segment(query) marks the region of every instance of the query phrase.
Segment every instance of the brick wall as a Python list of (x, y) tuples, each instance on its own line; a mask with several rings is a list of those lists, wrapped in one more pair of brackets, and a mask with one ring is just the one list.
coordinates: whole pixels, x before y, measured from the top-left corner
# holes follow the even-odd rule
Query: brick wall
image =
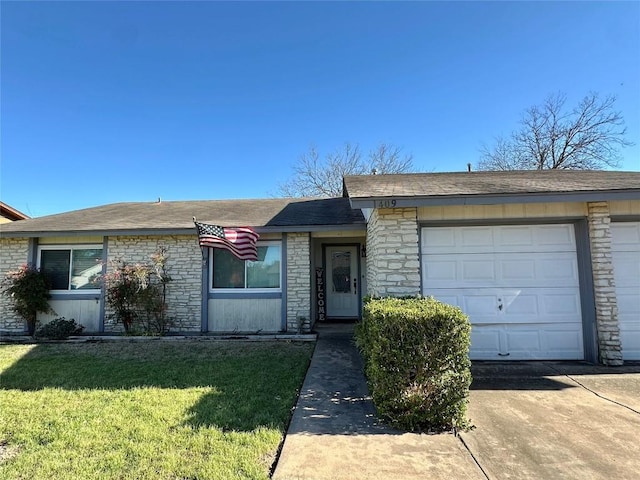
[(587, 204), (588, 210), (589, 235), (590, 239), (595, 301), (596, 307), (596, 322), (598, 338), (600, 361), (606, 365), (622, 365), (622, 359), (620, 335), (617, 313), (617, 306), (611, 250), (611, 241), (609, 207), (608, 202), (591, 202)]
[[(0, 238), (0, 277), (4, 278), (7, 272), (15, 270), (22, 265), (27, 263), (29, 243), (27, 238)], [(0, 294), (0, 332), (4, 331), (9, 332), (16, 332), (20, 333), (25, 331), (25, 324), (23, 319), (13, 312), (11, 298), (4, 294)]]
[[(161, 246), (166, 247), (168, 256), (167, 265), (167, 271), (172, 280), (168, 285), (167, 293), (168, 315), (174, 319), (175, 324), (171, 330), (175, 332), (201, 332), (202, 253), (197, 241), (197, 237), (189, 235), (172, 235), (170, 236), (117, 236), (108, 238), (108, 272), (113, 269), (112, 261), (120, 259), (128, 263), (148, 263), (152, 254)], [(123, 331), (122, 326), (109, 319), (110, 311), (106, 304), (105, 321), (105, 332)]]
[(367, 284), (368, 294), (379, 296), (391, 296), (414, 295), (420, 294), (419, 250), (418, 239), (417, 208), (397, 208), (395, 209), (375, 209), (370, 218), (367, 225)]
[(287, 264), (286, 274), (287, 278), (287, 331), (292, 332), (296, 332), (298, 328), (297, 320), (298, 316), (304, 316), (306, 320), (303, 330), (310, 331), (311, 295), (311, 274), (310, 267), (311, 263), (310, 252), (310, 238), (308, 233), (288, 233), (287, 236), (286, 252)]

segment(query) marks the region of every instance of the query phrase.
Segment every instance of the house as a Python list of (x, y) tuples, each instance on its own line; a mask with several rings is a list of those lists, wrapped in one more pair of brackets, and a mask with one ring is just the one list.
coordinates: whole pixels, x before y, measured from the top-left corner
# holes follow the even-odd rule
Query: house
[[(430, 295), (460, 307), (470, 316), (472, 327), (471, 358), (482, 360), (556, 359), (597, 361), (618, 366), (624, 360), (640, 360), (640, 172), (580, 171), (514, 171), (350, 176), (344, 178), (344, 198), (229, 200), (113, 204), (0, 226), (0, 271), (4, 272), (28, 261), (60, 273), (51, 304), (58, 314), (83, 322), (87, 331), (108, 332), (121, 329), (109, 321), (102, 291), (82, 276), (88, 266), (77, 259), (102, 260), (106, 270), (109, 259), (122, 258), (132, 263), (146, 260), (159, 244), (167, 247), (170, 258), (169, 314), (177, 320), (176, 330), (198, 333), (297, 331), (300, 322), (308, 330), (317, 319), (358, 319), (364, 295)], [(200, 221), (226, 226), (252, 226), (259, 232), (259, 262), (245, 264), (241, 286), (231, 282), (230, 265), (223, 250), (199, 249), (192, 216)], [(0, 302), (0, 329), (6, 333), (22, 331), (23, 325), (10, 311), (5, 297)]]
[(27, 215), (21, 212), (7, 204), (1, 201), (0, 202), (0, 223), (6, 223), (29, 218)]
[[(121, 328), (108, 321), (109, 314), (103, 293), (98, 285), (85, 281), (88, 269), (102, 263), (106, 273), (111, 260), (122, 259), (130, 263), (146, 262), (159, 245), (167, 247), (169, 273), (172, 278), (168, 294), (169, 315), (177, 321), (176, 329), (183, 332), (263, 332), (297, 331), (299, 317), (305, 317), (309, 329), (311, 295), (316, 269), (326, 264), (333, 269), (336, 262), (350, 258), (344, 274), (354, 278), (357, 294), (343, 292), (329, 293), (328, 313), (333, 317), (358, 318), (361, 306), (361, 293), (367, 289), (358, 284), (361, 248), (365, 241), (366, 227), (361, 211), (351, 208), (348, 198), (320, 199), (287, 199), (193, 201), (134, 203), (119, 203), (27, 220), (15, 225), (3, 225), (0, 231), (0, 272), (6, 272), (24, 263), (33, 263), (49, 271), (54, 283), (51, 304), (57, 315), (75, 319), (84, 325), (86, 332), (118, 332)], [(254, 226), (260, 235), (258, 253), (262, 261), (242, 264), (243, 274), (242, 285), (231, 284), (230, 253), (217, 249), (201, 250), (193, 221), (194, 216), (201, 222), (227, 226)], [(6, 332), (23, 330), (22, 322), (12, 314), (6, 297), (0, 297), (0, 329)], [(43, 315), (41, 320), (46, 321), (53, 317)]]

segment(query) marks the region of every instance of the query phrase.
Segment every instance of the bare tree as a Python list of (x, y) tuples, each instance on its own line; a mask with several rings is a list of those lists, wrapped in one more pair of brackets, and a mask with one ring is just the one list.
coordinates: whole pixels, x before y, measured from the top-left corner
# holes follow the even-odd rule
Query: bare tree
[(359, 146), (346, 143), (341, 147), (321, 158), (315, 146), (310, 147), (309, 151), (301, 155), (293, 168), (293, 175), (288, 181), (278, 186), (278, 195), (289, 197), (338, 197), (342, 195), (342, 178), (346, 175), (370, 174), (374, 172), (379, 174), (402, 173), (413, 171), (413, 158), (411, 154), (403, 154), (401, 148), (391, 145), (381, 144), (369, 152), (366, 158), (362, 156)]
[(498, 137), (493, 148), (483, 147), (477, 169), (483, 170), (602, 169), (608, 167), (618, 167), (620, 163), (619, 149), (633, 144), (624, 138), (626, 131), (621, 113), (614, 110), (615, 96), (600, 97), (597, 93), (590, 93), (583, 98), (576, 107), (569, 111), (565, 110), (566, 94), (558, 93), (547, 97), (543, 104), (531, 107), (523, 115), (520, 129), (512, 133), (510, 137)]

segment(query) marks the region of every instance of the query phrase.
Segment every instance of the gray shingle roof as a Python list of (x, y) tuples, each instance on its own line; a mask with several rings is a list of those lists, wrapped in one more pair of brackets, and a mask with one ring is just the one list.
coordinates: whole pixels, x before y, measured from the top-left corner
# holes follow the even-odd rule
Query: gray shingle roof
[(364, 226), (365, 222), (361, 212), (350, 207), (348, 199), (344, 198), (316, 199), (278, 198), (276, 199), (238, 200), (175, 201), (122, 203), (112, 204), (25, 220), (0, 226), (0, 236), (14, 236), (18, 233), (29, 234), (60, 232), (76, 232), (89, 234), (93, 232), (117, 232), (155, 230), (170, 231), (191, 229), (195, 233), (192, 217), (197, 217), (198, 221), (225, 226), (250, 226), (274, 231), (283, 230), (305, 231), (321, 226)]
[(424, 204), (481, 203), (498, 203), (504, 201), (537, 201), (550, 199), (554, 201), (593, 200), (622, 197), (640, 200), (640, 172), (584, 171), (551, 170), (546, 171), (471, 172), (349, 176), (344, 179), (344, 198), (318, 199), (304, 198), (180, 201), (118, 203), (4, 224), (0, 224), (0, 236), (37, 236), (41, 234), (84, 234), (118, 232), (195, 232), (191, 217), (196, 216), (199, 221), (226, 226), (252, 226), (264, 231), (308, 231), (325, 227), (364, 228), (365, 221), (359, 208), (378, 206), (375, 199), (398, 198), (397, 206)]
[(348, 176), (344, 177), (344, 194), (352, 200), (397, 197), (436, 197), (498, 195), (548, 194), (587, 192), (634, 191), (640, 192), (640, 172), (596, 171), (554, 170), (544, 171), (507, 171), (405, 174)]

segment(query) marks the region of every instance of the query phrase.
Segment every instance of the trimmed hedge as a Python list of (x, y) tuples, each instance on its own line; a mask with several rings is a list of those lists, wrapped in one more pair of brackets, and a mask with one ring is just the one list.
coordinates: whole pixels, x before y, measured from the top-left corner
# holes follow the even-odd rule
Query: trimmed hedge
[(458, 308), (440, 302), (432, 298), (413, 297), (409, 298), (393, 298), (369, 299), (364, 303), (363, 320), (356, 328), (356, 342), (365, 360), (365, 371), (374, 403), (380, 416), (395, 427), (410, 431), (426, 431), (431, 432), (470, 428), (470, 424), (466, 418), (466, 410), (471, 382), (470, 361), (468, 356), (471, 327), (467, 316)]

